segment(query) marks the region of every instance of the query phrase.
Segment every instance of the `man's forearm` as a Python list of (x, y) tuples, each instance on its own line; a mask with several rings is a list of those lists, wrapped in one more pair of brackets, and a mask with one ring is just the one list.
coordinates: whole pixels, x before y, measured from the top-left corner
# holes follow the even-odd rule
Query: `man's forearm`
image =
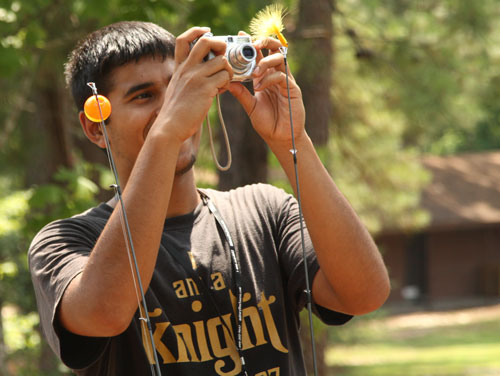
[[(319, 158), (309, 137), (305, 133), (296, 143), (300, 191), (304, 218), (316, 252), (320, 266), (320, 272), (325, 276), (317, 281), (328, 282), (328, 289), (317, 289), (321, 295), (317, 297), (323, 304), (347, 313), (361, 313), (372, 310), (383, 303), (387, 297), (389, 286), (387, 273), (381, 257), (370, 235), (346, 199), (337, 187)], [(287, 175), (296, 193), (294, 165), (289, 145), (270, 145)]]
[[(121, 207), (118, 203), (106, 226), (98, 240), (81, 275), (72, 282), (61, 303), (60, 315), (63, 325), (75, 333), (85, 335), (106, 335), (108, 329), (112, 335), (127, 327), (137, 308), (137, 297), (132, 277), (122, 225)], [(163, 226), (168, 207), (179, 149), (175, 144), (170, 145), (160, 138), (149, 137), (141, 151), (123, 192), (123, 197), (137, 257), (139, 270), (144, 290), (148, 287), (155, 265)]]

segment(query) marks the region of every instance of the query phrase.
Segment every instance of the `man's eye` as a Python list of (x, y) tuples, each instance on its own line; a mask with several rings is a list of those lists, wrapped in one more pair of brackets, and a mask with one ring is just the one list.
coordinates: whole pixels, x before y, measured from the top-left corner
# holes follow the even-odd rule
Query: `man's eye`
[(134, 100), (139, 99), (144, 99), (151, 98), (152, 96), (152, 94), (148, 92), (144, 92), (144, 93), (139, 94), (133, 98)]

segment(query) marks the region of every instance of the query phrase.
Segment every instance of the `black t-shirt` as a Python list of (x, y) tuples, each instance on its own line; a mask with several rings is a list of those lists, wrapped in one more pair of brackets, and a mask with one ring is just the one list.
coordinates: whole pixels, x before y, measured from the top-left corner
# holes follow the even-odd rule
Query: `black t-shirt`
[[(169, 375), (238, 375), (241, 371), (241, 362), (235, 345), (236, 331), (236, 291), (228, 244), (212, 213), (202, 202), (192, 213), (166, 220), (153, 276), (146, 294), (147, 306), (151, 320), (154, 340), (162, 373)], [(306, 305), (305, 283), (298, 208), (295, 199), (281, 190), (268, 185), (257, 184), (226, 192), (203, 190), (217, 207), (228, 227), (233, 239), (242, 274), (243, 302), (242, 349), (249, 375), (305, 375), (304, 364), (299, 338), (299, 311)], [(43, 331), (51, 347), (67, 366), (80, 375), (151, 375), (147, 352), (148, 337), (142, 333), (138, 312), (126, 331), (113, 338), (82, 337), (65, 331), (57, 322), (56, 311), (61, 298), (70, 281), (82, 271), (97, 240), (112, 212), (112, 208), (105, 203), (84, 213), (49, 224), (34, 238), (29, 253), (29, 260)], [(316, 306), (315, 311), (326, 324), (343, 324), (352, 317)], [(307, 231), (305, 240), (310, 283), (319, 268)]]

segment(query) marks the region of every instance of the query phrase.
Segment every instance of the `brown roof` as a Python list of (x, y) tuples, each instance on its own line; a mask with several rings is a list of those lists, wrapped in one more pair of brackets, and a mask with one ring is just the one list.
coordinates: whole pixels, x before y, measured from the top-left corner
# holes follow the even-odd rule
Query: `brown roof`
[(430, 228), (474, 226), (478, 225), (500, 223), (500, 151), (488, 152), (442, 157), (431, 156), (423, 159), (423, 163), (432, 175), (432, 182), (424, 189), (421, 203), (424, 209), (428, 210), (431, 216)]

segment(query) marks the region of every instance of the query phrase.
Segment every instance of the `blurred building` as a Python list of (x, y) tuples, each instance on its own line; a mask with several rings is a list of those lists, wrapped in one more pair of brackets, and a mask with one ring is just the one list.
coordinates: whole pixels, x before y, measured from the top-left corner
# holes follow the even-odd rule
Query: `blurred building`
[(424, 165), (432, 175), (432, 180), (423, 192), (421, 206), (430, 213), (431, 221), (427, 227), (416, 232), (395, 229), (383, 231), (375, 238), (382, 252), (391, 276), (393, 289), (388, 304), (397, 303), (402, 306), (423, 305), (443, 308), (447, 305), (460, 304), (481, 304), (500, 298), (500, 151), (444, 157), (428, 157), (423, 160)]

